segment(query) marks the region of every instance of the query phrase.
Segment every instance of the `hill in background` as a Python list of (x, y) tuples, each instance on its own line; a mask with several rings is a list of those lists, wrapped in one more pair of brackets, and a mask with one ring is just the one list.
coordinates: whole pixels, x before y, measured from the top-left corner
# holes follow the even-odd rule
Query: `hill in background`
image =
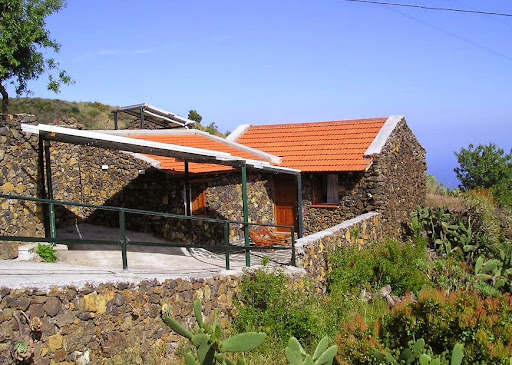
[[(96, 102), (73, 102), (56, 99), (30, 98), (13, 98), (9, 100), (9, 110), (10, 114), (17, 114), (21, 113), (34, 114), (40, 123), (47, 124), (57, 124), (56, 121), (72, 121), (80, 123), (89, 130), (114, 129), (114, 119), (112, 111), (116, 107)], [(125, 129), (137, 119), (120, 112), (118, 120), (119, 129)], [(211, 123), (205, 127), (200, 124), (196, 124), (195, 128), (219, 136), (224, 137), (223, 133), (219, 132), (215, 123)]]
[[(86, 129), (114, 129), (114, 120), (111, 111), (114, 107), (98, 102), (72, 102), (55, 99), (29, 98), (14, 98), (9, 100), (9, 111), (11, 114), (26, 113), (36, 115), (40, 123), (49, 124), (54, 124), (56, 120), (65, 120), (73, 119), (77, 122), (85, 126)], [(133, 121), (133, 118), (121, 114), (118, 121), (120, 130), (125, 128), (127, 124)]]

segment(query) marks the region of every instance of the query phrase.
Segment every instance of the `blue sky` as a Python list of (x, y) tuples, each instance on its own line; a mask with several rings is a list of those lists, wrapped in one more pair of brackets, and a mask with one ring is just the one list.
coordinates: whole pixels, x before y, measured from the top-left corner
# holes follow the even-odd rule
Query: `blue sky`
[[(405, 115), (410, 126), (427, 150), (428, 171), (450, 187), (458, 185), (453, 170), (457, 160), (452, 152), (470, 144), (494, 142), (507, 150), (512, 149), (512, 18), (410, 9), (349, 2), (343, 0), (215, 1), (185, 0), (70, 0), (67, 8), (48, 19), (48, 28), (63, 47), (56, 57), (76, 82), (57, 95), (45, 90), (45, 77), (30, 84), (35, 96), (76, 101), (98, 101), (112, 105), (126, 105), (144, 102), (186, 116), (189, 109), (196, 109), (203, 117), (203, 124), (215, 122), (221, 131), (232, 130), (242, 123), (258, 124), (338, 120), (386, 116), (398, 114)], [(396, 0), (405, 3), (512, 13), (512, 1), (494, 0)]]

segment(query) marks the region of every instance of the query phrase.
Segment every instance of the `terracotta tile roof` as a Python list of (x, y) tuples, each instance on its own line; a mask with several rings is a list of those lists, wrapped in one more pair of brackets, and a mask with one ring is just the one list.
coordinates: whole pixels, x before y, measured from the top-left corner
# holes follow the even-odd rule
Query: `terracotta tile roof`
[(284, 157), (279, 166), (283, 167), (299, 169), (305, 172), (330, 172), (363, 171), (370, 165), (372, 158), (364, 157), (364, 153), (373, 141), (388, 118), (369, 119), (309, 123), (250, 126), (247, 131), (238, 138), (236, 142), (269, 153)]
[[(221, 152), (226, 152), (235, 156), (254, 160), (267, 161), (260, 156), (235, 147), (231, 145), (218, 141), (205, 135), (196, 134), (192, 130), (190, 134), (149, 135), (129, 136), (132, 138), (150, 141), (172, 144), (183, 146), (199, 148)], [(178, 173), (184, 173), (184, 162), (175, 158), (151, 155), (146, 156), (159, 162), (162, 170), (172, 171)], [(194, 163), (189, 163), (189, 172), (193, 174), (204, 173), (210, 173), (232, 171), (232, 167), (223, 165)]]

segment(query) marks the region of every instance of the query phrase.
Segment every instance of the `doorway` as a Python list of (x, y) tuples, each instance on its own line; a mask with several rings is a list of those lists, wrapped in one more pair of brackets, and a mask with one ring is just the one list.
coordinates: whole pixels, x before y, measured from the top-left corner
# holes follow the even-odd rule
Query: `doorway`
[[(298, 232), (298, 223), (296, 218), (297, 196), (297, 184), (295, 176), (281, 176), (277, 175), (274, 180), (274, 184), (275, 190), (274, 195), (276, 224), (279, 225), (294, 226), (295, 232)], [(286, 229), (282, 228), (278, 228), (279, 231), (290, 232)]]

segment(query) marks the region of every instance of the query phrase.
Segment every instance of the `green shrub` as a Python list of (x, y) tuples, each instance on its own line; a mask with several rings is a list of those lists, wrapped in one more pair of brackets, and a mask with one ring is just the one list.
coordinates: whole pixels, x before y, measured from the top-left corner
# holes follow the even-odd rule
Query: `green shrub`
[(426, 289), (420, 293), (417, 302), (406, 302), (395, 307), (392, 312), (383, 317), (381, 332), (381, 342), (389, 349), (403, 349), (407, 347), (409, 342), (415, 339), (426, 338), (435, 355), (440, 355), (459, 342), (464, 345), (464, 358), (463, 363), (468, 364), (480, 363), (497, 364), (507, 363), (508, 359), (512, 354), (512, 299), (510, 295), (503, 295), (497, 298), (491, 298), (483, 299), (474, 293), (460, 291), (447, 294), (444, 290)]
[(57, 251), (50, 245), (46, 245), (39, 243), (38, 246), (36, 253), (46, 262), (48, 262), (52, 263), (57, 261)]
[(467, 207), (467, 211), (466, 215), (471, 218), (473, 229), (475, 233), (484, 236), (492, 243), (496, 243), (502, 239), (503, 237), (500, 220), (496, 214), (496, 210), (497, 210), (493, 195), (489, 190), (483, 189), (476, 189), (460, 194)]
[(238, 314), (234, 326), (236, 331), (265, 331), (269, 336), (269, 341), (282, 348), (286, 345), (286, 341), (291, 337), (295, 337), (308, 347), (324, 336), (328, 331), (328, 322), (334, 323), (333, 319), (324, 312), (326, 307), (322, 301), (313, 295), (311, 288), (294, 288), (288, 287), (288, 279), (282, 271), (271, 271), (263, 269), (259, 269), (244, 278), (238, 300)]
[(418, 292), (429, 280), (422, 270), (426, 263), (426, 252), (425, 247), (389, 240), (361, 250), (355, 247), (341, 248), (330, 256), (330, 265), (331, 269), (328, 278), (329, 291), (339, 293), (353, 293), (358, 294), (363, 289), (378, 290), (387, 285), (391, 285), (393, 292), (398, 295), (404, 295), (407, 291)]
[(457, 343), (453, 348), (450, 355), (450, 359), (448, 359), (448, 350), (444, 351), (442, 355), (434, 355), (430, 346), (426, 344), (425, 339), (421, 338), (415, 341), (410, 341), (407, 348), (403, 349), (399, 352), (395, 350), (395, 357), (391, 352), (387, 352), (385, 355), (388, 362), (393, 365), (407, 364), (434, 365), (461, 365), (464, 354), (463, 356), (463, 344)]

